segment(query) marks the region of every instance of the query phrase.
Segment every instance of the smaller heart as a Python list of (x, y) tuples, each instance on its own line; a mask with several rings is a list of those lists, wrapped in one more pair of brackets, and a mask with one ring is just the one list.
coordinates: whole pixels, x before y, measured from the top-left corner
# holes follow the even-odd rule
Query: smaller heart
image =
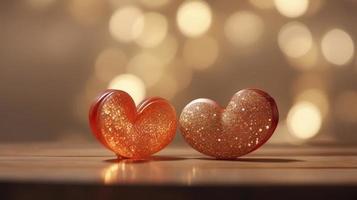
[(89, 113), (89, 120), (92, 131), (97, 139), (106, 147), (120, 157), (127, 158), (145, 158), (159, 151), (169, 144), (174, 138), (176, 130), (176, 114), (175, 110), (168, 101), (162, 98), (158, 97), (149, 98), (145, 100), (136, 107), (134, 102), (130, 95), (123, 91), (117, 90), (106, 90), (98, 96), (91, 106)]
[(264, 91), (256, 89), (245, 89), (236, 93), (232, 98), (225, 109), (221, 108), (217, 103), (209, 99), (197, 99), (189, 103), (183, 110), (180, 116), (179, 122), (180, 126), (180, 130), (184, 138), (193, 148), (202, 153), (220, 159), (234, 159), (249, 153), (257, 149), (265, 143), (272, 135), (278, 123), (279, 116), (277, 106), (273, 98)]

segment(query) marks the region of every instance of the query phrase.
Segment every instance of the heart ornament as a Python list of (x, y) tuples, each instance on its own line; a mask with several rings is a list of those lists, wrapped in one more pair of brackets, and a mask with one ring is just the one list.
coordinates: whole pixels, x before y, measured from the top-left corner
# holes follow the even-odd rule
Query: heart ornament
[(145, 100), (136, 107), (134, 102), (130, 95), (123, 91), (117, 90), (107, 90), (97, 97), (93, 103), (89, 112), (89, 120), (92, 131), (97, 139), (106, 147), (120, 157), (127, 158), (145, 158), (159, 151), (169, 144), (173, 139), (175, 135), (177, 123), (175, 110), (167, 100), (157, 97), (150, 98)]
[(272, 135), (278, 123), (279, 116), (277, 106), (273, 98), (265, 92), (257, 89), (245, 89), (235, 93), (225, 109), (221, 108), (217, 103), (209, 99), (197, 99), (189, 103), (183, 110), (180, 116), (179, 122), (180, 126), (180, 130), (186, 142), (199, 152), (220, 159), (234, 159), (249, 153), (255, 150), (264, 144)]

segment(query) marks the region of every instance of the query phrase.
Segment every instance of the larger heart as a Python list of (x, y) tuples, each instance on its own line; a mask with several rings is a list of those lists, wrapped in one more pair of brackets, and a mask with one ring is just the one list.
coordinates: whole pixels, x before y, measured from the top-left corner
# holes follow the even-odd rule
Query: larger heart
[(97, 97), (92, 105), (89, 114), (89, 120), (92, 131), (98, 140), (109, 149), (116, 153), (119, 157), (132, 158), (142, 158), (147, 157), (159, 151), (171, 142), (174, 137), (176, 130), (176, 115), (175, 110), (167, 100), (157, 97), (150, 98), (145, 100), (136, 107), (132, 98), (126, 92), (118, 90), (107, 90)]
[(235, 94), (225, 109), (221, 108), (217, 103), (209, 99), (198, 99), (191, 102), (183, 109), (179, 120), (181, 132), (184, 138), (193, 148), (202, 153), (211, 156), (221, 159), (233, 159), (254, 151), (266, 142), (272, 135), (277, 125), (279, 116), (277, 106), (273, 98), (263, 91), (256, 89), (244, 89)]

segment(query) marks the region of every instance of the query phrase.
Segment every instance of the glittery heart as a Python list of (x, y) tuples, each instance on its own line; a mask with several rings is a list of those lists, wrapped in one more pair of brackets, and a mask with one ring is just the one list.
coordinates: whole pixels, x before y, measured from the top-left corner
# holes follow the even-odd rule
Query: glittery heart
[(228, 104), (227, 108), (223, 109), (215, 102), (208, 99), (198, 99), (191, 102), (183, 109), (179, 120), (181, 133), (186, 141), (196, 150), (204, 154), (221, 159), (233, 159), (254, 151), (266, 142), (272, 135), (278, 123), (278, 112), (276, 104), (273, 98), (263, 91), (256, 89), (245, 89), (236, 93)]
[(96, 137), (101, 143), (120, 157), (131, 158), (142, 158), (147, 157), (159, 151), (171, 142), (174, 137), (176, 129), (176, 115), (174, 109), (167, 100), (158, 97), (150, 98), (144, 101), (136, 107), (131, 97), (125, 92), (118, 90), (108, 90), (99, 95), (92, 105), (89, 114), (89, 120), (92, 131)]

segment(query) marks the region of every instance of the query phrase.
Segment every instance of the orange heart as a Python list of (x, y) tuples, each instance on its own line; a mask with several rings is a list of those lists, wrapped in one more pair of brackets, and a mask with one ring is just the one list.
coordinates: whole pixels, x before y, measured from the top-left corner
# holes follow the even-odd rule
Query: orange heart
[(221, 159), (233, 159), (251, 152), (255, 150), (265, 143), (272, 135), (278, 123), (278, 111), (277, 106), (273, 98), (263, 91), (256, 89), (245, 89), (236, 93), (228, 104), (228, 106), (223, 110), (217, 103), (209, 99), (198, 99), (191, 102), (183, 109), (179, 120), (181, 132), (184, 138), (193, 148), (202, 153), (211, 156)]
[(89, 114), (89, 120), (92, 131), (98, 140), (109, 149), (116, 153), (119, 157), (132, 158), (142, 158), (147, 157), (161, 150), (171, 142), (175, 135), (177, 122), (175, 110), (167, 100), (157, 97), (150, 98), (145, 100), (136, 107), (132, 98), (126, 92), (118, 90), (106, 90), (98, 97), (92, 105)]

